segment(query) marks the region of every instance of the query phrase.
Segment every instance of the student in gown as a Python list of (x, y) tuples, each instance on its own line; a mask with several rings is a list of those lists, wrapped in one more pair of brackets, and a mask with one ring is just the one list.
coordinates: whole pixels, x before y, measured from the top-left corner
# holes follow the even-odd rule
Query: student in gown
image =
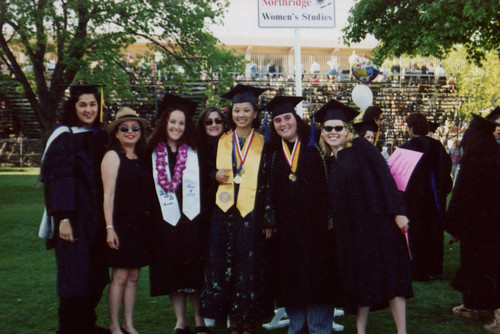
[[(110, 137), (108, 145), (109, 150), (105, 155), (101, 164), (101, 170), (104, 194), (104, 200), (103, 204), (106, 227), (108, 249), (107, 256), (108, 266), (112, 268), (112, 278), (108, 295), (108, 306), (110, 318), (110, 330), (112, 334), (137, 334), (133, 322), (133, 316), (138, 282), (141, 268), (149, 263), (149, 232), (151, 197), (151, 181), (149, 168), (145, 160), (145, 138), (144, 131), (149, 127), (149, 123), (130, 108), (124, 106), (117, 113), (114, 121), (109, 124), (106, 129)], [(119, 312), (123, 303), (123, 327), (120, 326)]]
[(494, 318), (493, 322), (483, 327), (493, 333), (500, 333), (500, 209), (498, 191), (500, 187), (500, 146), (495, 142), (494, 131), (500, 131), (500, 119), (497, 114), (496, 122), (491, 120), (490, 115), (488, 120), (474, 114), (472, 120), (462, 139), (462, 145), (464, 153), (460, 161), (460, 166), (446, 216), (445, 223), (445, 230), (450, 233), (452, 242), (460, 242), (460, 266), (452, 282), (452, 287), (462, 293), (463, 304), (453, 308), (453, 313), (466, 317), (479, 319), (479, 314), (477, 310), (488, 310), (492, 311)]
[(274, 217), (277, 233), (273, 236), (274, 250), (273, 262), (275, 266), (274, 283), (277, 305), (285, 308), (290, 321), (288, 334), (304, 333), (330, 334), (332, 330), (333, 316), (333, 308), (336, 290), (339, 289), (336, 263), (332, 232), (329, 225), (328, 204), (328, 193), (326, 183), (326, 166), (319, 148), (315, 143), (308, 145), (309, 126), (295, 113), (295, 105), (302, 101), (304, 97), (284, 96), (276, 96), (269, 102), (268, 109), (272, 115), (270, 149), (267, 166), (267, 181), (270, 201), (268, 209), (271, 213), (267, 216)]
[(230, 333), (254, 334), (255, 323), (273, 314), (273, 305), (269, 290), (268, 271), (266, 267), (266, 251), (267, 243), (265, 239), (270, 238), (272, 231), (271, 226), (266, 226), (264, 219), (264, 202), (265, 186), (264, 165), (265, 159), (264, 138), (254, 130), (258, 125), (258, 115), (257, 98), (264, 90), (257, 87), (238, 85), (222, 97), (233, 100), (228, 119), (232, 132), (222, 135), (218, 142), (215, 179), (219, 184), (216, 195), (216, 204), (210, 228), (205, 267), (206, 286), (202, 295), (202, 315), (208, 318), (225, 321), (229, 316), (230, 324)]
[(42, 162), (41, 177), (44, 184), (45, 202), (47, 214), (53, 219), (55, 226), (53, 237), (48, 240), (47, 247), (55, 249), (57, 265), (57, 293), (59, 297), (59, 329), (57, 333), (64, 334), (83, 334), (110, 333), (107, 329), (97, 327), (95, 309), (99, 302), (104, 288), (109, 281), (108, 269), (103, 256), (106, 247), (102, 213), (102, 187), (100, 173), (100, 163), (105, 152), (106, 134), (100, 129), (101, 97), (95, 85), (70, 85), (70, 98), (63, 104), (62, 125), (55, 129), (48, 141)]
[(167, 93), (162, 99), (159, 110), (160, 116), (151, 135), (148, 145), (151, 158), (156, 199), (152, 239), (152, 257), (150, 267), (150, 287), (152, 296), (169, 295), (176, 315), (174, 334), (182, 334), (189, 333), (186, 311), (187, 298), (191, 303), (196, 321), (195, 333), (207, 333), (203, 318), (199, 315), (200, 295), (203, 285), (203, 221), (201, 207), (203, 192), (201, 188), (202, 177), (199, 158), (196, 149), (198, 141), (195, 126), (192, 118), (198, 104), (187, 99)]
[(329, 206), (336, 238), (341, 279), (340, 291), (343, 298), (343, 306), (348, 313), (357, 313), (356, 327), (359, 334), (365, 334), (369, 311), (390, 306), (398, 334), (406, 334), (406, 298), (412, 297), (410, 260), (405, 235), (408, 228), (408, 219), (404, 215), (405, 211), (403, 201), (385, 161), (379, 151), (363, 138), (353, 138), (346, 124), (357, 116), (357, 112), (340, 102), (332, 100), (315, 113), (315, 119), (322, 124), (321, 130), (320, 145), (327, 158), (328, 172)]
[(446, 199), (452, 187), (451, 169), (452, 165), (450, 158), (442, 144), (438, 141), (428, 136), (428, 123), (424, 115), (420, 113), (412, 113), (406, 119), (408, 132), (411, 138), (407, 143), (403, 144), (401, 148), (422, 152), (422, 156), (414, 170), (404, 193), (406, 199), (407, 213), (412, 225), (409, 235), (411, 252), (413, 257), (412, 266), (412, 275), (414, 280), (429, 280), (439, 278), (442, 274), (443, 251), (444, 245), (444, 230), (443, 221), (446, 208)]
[(364, 138), (372, 144), (375, 145), (375, 138), (378, 132), (378, 127), (374, 120), (367, 120), (369, 121), (364, 121), (356, 123), (353, 124), (353, 127), (358, 135), (363, 138)]
[(379, 130), (382, 124), (382, 116), (383, 112), (381, 108), (376, 106), (371, 105), (364, 112), (362, 116), (362, 122), (366, 122), (373, 121), (375, 122), (376, 128), (373, 144), (373, 145), (377, 146), (378, 141), (379, 137), (380, 134), (378, 130)]

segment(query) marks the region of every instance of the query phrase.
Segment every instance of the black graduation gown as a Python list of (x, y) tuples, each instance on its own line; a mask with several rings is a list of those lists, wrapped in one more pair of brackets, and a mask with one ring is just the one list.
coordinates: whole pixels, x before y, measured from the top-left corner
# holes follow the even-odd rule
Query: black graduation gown
[(414, 280), (426, 280), (433, 276), (442, 275), (443, 249), (443, 230), (443, 220), (446, 207), (446, 199), (452, 187), (451, 168), (451, 159), (440, 142), (427, 136), (414, 137), (401, 147), (424, 153), (412, 174), (405, 192), (406, 202), (411, 227), (409, 231), (410, 245), (413, 258), (412, 265), (412, 275)]
[(292, 307), (298, 307), (312, 305), (332, 305), (335, 299), (333, 294), (339, 289), (334, 245), (333, 234), (328, 225), (328, 193), (326, 183), (326, 165), (317, 146), (308, 147), (306, 143), (301, 143), (296, 173), (297, 179), (294, 183), (289, 178), (291, 170), (282, 151), (281, 142), (279, 146), (274, 149), (270, 155), (270, 161), (266, 166), (270, 169), (267, 173), (270, 198), (270, 209), (276, 222), (277, 232), (273, 237), (274, 248), (273, 255), (273, 282), (276, 292), (276, 299), (279, 306)]
[(45, 155), (41, 172), (44, 185), (45, 203), (48, 215), (53, 216), (58, 221), (63, 218), (71, 218), (75, 242), (71, 243), (58, 238), (57, 222), (53, 240), (48, 240), (48, 247), (55, 247), (58, 272), (57, 277), (57, 289), (59, 297), (72, 297), (87, 296), (100, 292), (109, 281), (109, 276), (104, 254), (106, 245), (105, 240), (105, 233), (102, 210), (102, 186), (100, 170), (100, 164), (105, 151), (104, 144), (107, 136), (100, 130), (95, 133), (91, 131), (73, 134), (68, 132), (63, 133), (56, 138), (49, 148)]
[(385, 161), (378, 150), (362, 137), (353, 140), (352, 147), (339, 150), (336, 160), (333, 156), (329, 159), (328, 185), (330, 197), (330, 205), (337, 245), (341, 279), (341, 290), (345, 311), (355, 314), (357, 306), (370, 306), (372, 310), (387, 307), (387, 301), (397, 296), (408, 298), (412, 297), (411, 272), (409, 255), (404, 236), (395, 223), (394, 216), (405, 214), (403, 201)]
[(460, 267), (451, 285), (462, 294), (465, 307), (476, 309), (493, 309), (500, 308), (500, 206), (498, 193), (500, 188), (500, 146), (494, 152), (490, 152), (486, 155), (470, 159), (462, 159), (445, 220), (445, 230), (460, 240)]
[[(273, 314), (273, 300), (270, 290), (270, 286), (268, 254), (269, 242), (264, 240), (262, 230), (266, 227), (273, 227), (267, 225), (264, 212), (265, 198), (265, 160), (267, 148), (264, 147), (260, 162), (254, 210), (243, 218), (234, 204), (226, 213), (215, 205), (209, 232), (205, 266), (205, 287), (201, 296), (201, 307), (200, 314), (207, 318), (225, 320), (228, 315), (232, 320), (240, 322), (261, 320)], [(235, 185), (235, 198), (237, 198), (239, 186)], [(233, 172), (235, 168), (233, 160)]]
[[(186, 292), (201, 291), (203, 284), (203, 246), (201, 228), (203, 222), (201, 213), (191, 220), (182, 213), (183, 204), (182, 183), (177, 187), (176, 196), (181, 213), (181, 217), (176, 225), (174, 226), (163, 220), (160, 206), (153, 184), (152, 189), (155, 202), (153, 206), (152, 235), (150, 271), (150, 290), (151, 296), (167, 295), (173, 292), (181, 291)], [(176, 159), (176, 154), (172, 152), (167, 145), (170, 172), (173, 176)], [(202, 204), (204, 191), (201, 187), (200, 193)]]

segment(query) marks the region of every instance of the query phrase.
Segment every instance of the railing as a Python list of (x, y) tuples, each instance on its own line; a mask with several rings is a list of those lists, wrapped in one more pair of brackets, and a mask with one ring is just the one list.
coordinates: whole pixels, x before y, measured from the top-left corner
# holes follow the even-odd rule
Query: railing
[(42, 143), (41, 139), (30, 139), (19, 137), (20, 138), (2, 139), (0, 141), (0, 164), (6, 166), (26, 167), (39, 166), (41, 161), (41, 151)]

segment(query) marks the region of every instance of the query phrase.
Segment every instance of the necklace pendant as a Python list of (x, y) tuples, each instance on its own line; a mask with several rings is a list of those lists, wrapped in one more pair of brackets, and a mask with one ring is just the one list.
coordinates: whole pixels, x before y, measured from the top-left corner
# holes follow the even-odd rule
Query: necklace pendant
[(234, 183), (239, 184), (242, 182), (242, 178), (240, 174), (236, 174), (236, 176), (234, 178)]
[(297, 177), (295, 173), (294, 175), (293, 171), (292, 173), (290, 173), (288, 178), (289, 178), (290, 181), (295, 182), (297, 181)]

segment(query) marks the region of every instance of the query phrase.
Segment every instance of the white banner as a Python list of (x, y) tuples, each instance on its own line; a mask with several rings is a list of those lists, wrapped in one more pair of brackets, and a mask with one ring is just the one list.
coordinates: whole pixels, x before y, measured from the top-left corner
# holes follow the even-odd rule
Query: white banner
[(335, 28), (335, 0), (258, 0), (259, 27), (264, 28)]

